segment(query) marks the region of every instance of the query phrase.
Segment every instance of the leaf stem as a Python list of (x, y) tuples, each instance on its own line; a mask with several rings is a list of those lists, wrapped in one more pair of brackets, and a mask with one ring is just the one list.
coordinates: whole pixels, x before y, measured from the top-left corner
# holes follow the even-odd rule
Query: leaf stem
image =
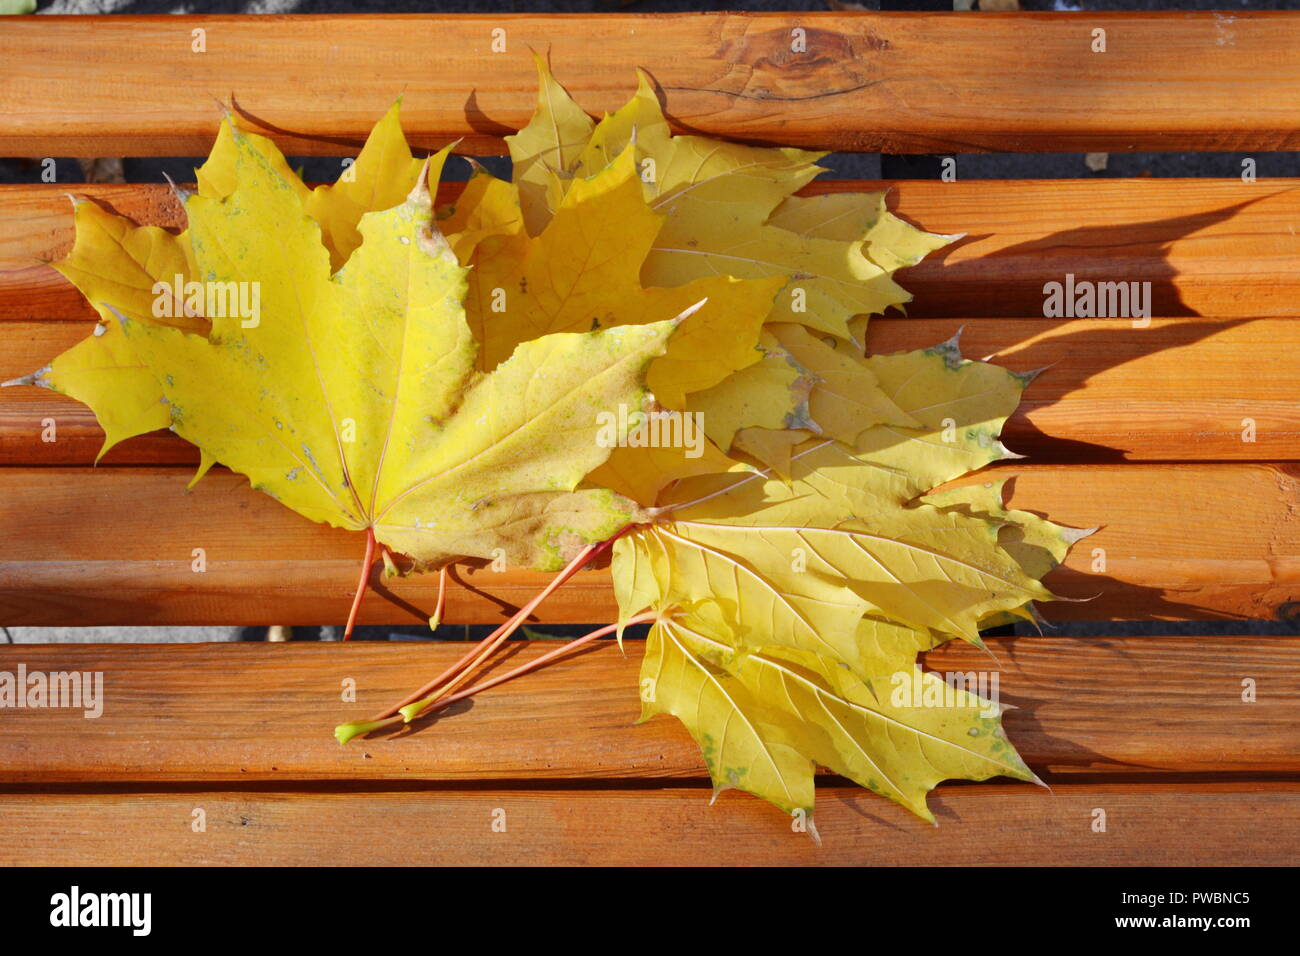
[(451, 686), (460, 683), (460, 677), (474, 669), (524, 623), (536, 607), (580, 570), (612, 547), (615, 541), (634, 526), (630, 524), (598, 544), (585, 546), (547, 585), (544, 589), (526, 603), (513, 615), (446, 670), (396, 704), (373, 716), (370, 720), (375, 721), (385, 720), (400, 712), (402, 708), (430, 697), (431, 693), (446, 682), (455, 679)]
[(649, 622), (657, 618), (657, 612), (646, 612), (619, 624), (606, 625), (550, 651), (505, 673), (454, 694), (442, 696), (446, 689), (425, 700), (418, 701), (401, 708), (400, 712), (407, 722), (428, 714), (543, 666), (557, 658), (618, 630), (620, 626), (626, 626)]
[(448, 575), (448, 565), (443, 565), (439, 570), (439, 577), (438, 594), (434, 614), (430, 617), (429, 624), (431, 630), (436, 630), (441, 624), (445, 608), (446, 590)]
[(374, 557), (376, 542), (373, 526), (368, 526), (366, 530), (367, 536), (366, 548), (359, 580), (343, 637), (343, 641), (348, 641), (351, 637), (354, 630), (362, 600), (366, 590)]

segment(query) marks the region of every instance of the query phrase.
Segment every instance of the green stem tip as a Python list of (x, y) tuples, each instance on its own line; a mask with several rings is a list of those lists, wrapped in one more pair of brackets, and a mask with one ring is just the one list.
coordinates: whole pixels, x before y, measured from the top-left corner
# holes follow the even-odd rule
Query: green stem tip
[(345, 745), (353, 738), (395, 723), (401, 720), (400, 715), (382, 720), (370, 721), (357, 721), (341, 724), (335, 727), (334, 734), (340, 745)]

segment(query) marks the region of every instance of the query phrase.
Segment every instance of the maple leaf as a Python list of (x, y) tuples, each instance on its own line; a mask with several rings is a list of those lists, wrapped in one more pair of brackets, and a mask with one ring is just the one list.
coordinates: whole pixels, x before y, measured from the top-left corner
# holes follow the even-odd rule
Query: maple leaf
[[(1032, 602), (1054, 597), (1038, 581), (1083, 533), (1002, 506), (999, 482), (929, 493), (934, 486), (1008, 455), (996, 436), (1030, 378), (961, 358), (955, 340), (932, 349), (858, 359), (912, 426), (876, 424), (840, 440), (798, 430), (783, 478), (769, 468), (754, 474), (695, 478), (678, 483), (656, 511), (656, 520), (617, 542), (612, 575), (623, 619), (650, 608), (658, 612), (641, 674), (657, 695), (642, 716), (670, 712), (681, 718), (704, 751), (715, 786), (746, 789), (789, 811), (811, 809), (811, 760), (899, 802), (929, 820), (924, 794), (943, 778), (983, 779), (996, 774), (1035, 779), (1003, 735), (996, 708), (972, 695), (943, 696), (942, 679), (917, 669), (916, 655), (954, 637), (979, 645), (981, 627), (1034, 615)], [(941, 703), (920, 708), (892, 696), (899, 682)]]
[(321, 230), (282, 171), (242, 134), (236, 132), (235, 190), (221, 200), (195, 195), (186, 204), (196, 262), (210, 283), (257, 283), (263, 316), (259, 322), (215, 321), (211, 339), (121, 316), (128, 342), (163, 387), (175, 431), (289, 507), (313, 519), (353, 530), (373, 528), (377, 539), (425, 566), (460, 556), (488, 557), (501, 546), (516, 564), (555, 569), (582, 544), (609, 536), (637, 517), (635, 505), (603, 489), (573, 490), (609, 453), (595, 441), (595, 415), (610, 405), (641, 402), (645, 367), (665, 349), (677, 319), (586, 334), (553, 334), (522, 344), (491, 375), (474, 374), (476, 347), (461, 307), (466, 273), (433, 225), (431, 198), (422, 178), (402, 205), (361, 216), (362, 243), (334, 275)]
[[(518, 342), (488, 375), (476, 372), (478, 349), (462, 307), (467, 273), (436, 228), (426, 178), (410, 154), (394, 108), (376, 127), (356, 163), (337, 185), (308, 189), (269, 140), (239, 130), (228, 119), (198, 177), (198, 193), (183, 198), (190, 226), (180, 235), (132, 224), (90, 204), (78, 205), (78, 241), (61, 268), (111, 321), (32, 381), (86, 397), (106, 427), (106, 445), (164, 424), (202, 449), (203, 466), (220, 461), (301, 515), (340, 527), (367, 531), (421, 568), (462, 556), (489, 557), (501, 549), (514, 564), (556, 570), (586, 543), (605, 539), (642, 516), (637, 504), (602, 486), (579, 486), (617, 444), (597, 441), (598, 412), (649, 402), (644, 379), (650, 362), (663, 354), (685, 314), (657, 316), (657, 321), (590, 332), (549, 334)], [(202, 299), (156, 316), (157, 287), (198, 278), (208, 287), (256, 291), (257, 314), (203, 308)], [(424, 164), (437, 176), (448, 150)]]
[[(140, 226), (87, 200), (75, 200), (75, 238), (72, 252), (52, 266), (74, 284), (101, 316), (93, 334), (54, 359), (48, 367), (7, 384), (35, 384), (69, 395), (91, 408), (106, 435), (98, 458), (125, 439), (169, 426), (171, 418), (154, 374), (137, 359), (114, 316), (114, 311), (142, 323), (156, 323), (206, 335), (212, 329), (202, 303), (183, 301), (178, 315), (155, 315), (156, 283), (183, 288), (196, 276), (189, 230), (176, 235), (156, 226)], [(270, 139), (242, 131), (244, 148), (257, 152), (302, 201), (305, 213), (321, 224), (323, 240), (337, 269), (360, 241), (356, 228), (363, 214), (399, 204), (413, 187), (422, 162), (413, 158), (400, 127), (396, 103), (372, 130), (356, 161), (335, 186), (323, 185), (311, 190), (296, 177)], [(235, 189), (238, 152), (233, 122), (223, 122), (210, 156), (196, 172), (200, 196), (222, 199)], [(446, 153), (438, 155), (432, 177), (437, 178)]]
[(649, 76), (639, 71), (639, 87), (627, 105), (593, 124), (538, 58), (541, 91), (538, 114), (511, 147), (512, 159), (526, 171), (516, 175), (524, 221), (535, 235), (555, 214), (567, 191), (632, 147), (648, 204), (666, 217), (642, 268), (642, 279), (649, 284), (674, 287), (705, 276), (724, 274), (739, 278), (786, 277), (786, 288), (776, 298), (768, 321), (796, 322), (842, 338), (851, 338), (849, 323), (855, 316), (880, 313), (908, 302), (911, 296), (893, 281), (892, 273), (958, 237), (926, 234), (888, 212), (882, 194), (840, 194), (810, 198), (793, 195), (824, 170), (816, 162), (826, 154), (795, 149), (746, 146), (701, 136), (671, 134)]
[[(935, 822), (924, 797), (938, 782), (955, 776), (979, 781), (999, 774), (1029, 781), (1037, 779), (1006, 740), (997, 708), (968, 690), (951, 688), (940, 678), (913, 665), (866, 680), (820, 655), (778, 647), (741, 648), (728, 620), (694, 614), (663, 620), (650, 629), (642, 672), (643, 720), (660, 712), (678, 716), (699, 743), (717, 791), (734, 788), (756, 793), (787, 812), (803, 811), (812, 822), (814, 765), (821, 765), (898, 802), (928, 821)], [(914, 706), (913, 699), (926, 697), (947, 701), (946, 706)], [(899, 701), (899, 674), (907, 681), (908, 694)]]
[[(891, 275), (955, 238), (924, 233), (887, 211), (883, 194), (840, 193), (811, 198), (794, 195), (823, 170), (815, 163), (823, 154), (794, 149), (743, 146), (699, 136), (672, 136), (649, 79), (643, 72), (631, 101), (596, 124), (580, 109), (538, 57), (539, 106), (528, 126), (509, 142), (515, 169), (513, 200), (501, 183), (472, 183), (475, 201), (456, 204), (466, 239), (451, 238), (459, 253), (474, 249), (470, 312), (481, 315), (482, 339), (511, 326), (488, 314), (483, 290), (512, 295), (513, 284), (552, 291), (554, 277), (590, 260), (591, 249), (610, 250), (609, 267), (630, 295), (645, 285), (705, 294), (699, 283), (727, 276), (772, 281), (775, 292), (763, 321), (774, 324), (756, 338), (754, 324), (711, 292), (711, 305), (693, 324), (712, 338), (707, 358), (678, 336), (672, 351), (652, 368), (650, 386), (664, 406), (702, 413), (709, 440), (726, 453), (740, 434), (740, 449), (782, 470), (801, 429), (837, 436), (878, 423), (913, 425), (882, 393), (869, 369), (848, 365), (801, 328), (859, 343), (864, 329), (858, 318), (903, 304), (910, 298)], [(655, 480), (637, 489), (638, 494), (702, 472), (699, 462), (680, 460), (675, 474), (662, 454), (620, 452), (620, 475), (632, 472), (638, 460)], [(580, 284), (568, 281), (550, 298), (572, 308), (569, 321), (581, 322), (583, 295), (569, 296)], [(511, 264), (534, 242), (554, 236), (560, 252), (546, 256), (534, 244), (532, 273)], [(497, 350), (544, 327), (550, 309), (537, 309)], [(696, 377), (674, 380), (664, 373), (677, 356), (694, 353)], [(470, 224), (476, 203), (491, 210)], [(600, 291), (602, 279), (594, 273), (587, 287)], [(852, 393), (854, 402), (825, 401)], [(575, 209), (590, 204), (592, 212), (580, 217)]]

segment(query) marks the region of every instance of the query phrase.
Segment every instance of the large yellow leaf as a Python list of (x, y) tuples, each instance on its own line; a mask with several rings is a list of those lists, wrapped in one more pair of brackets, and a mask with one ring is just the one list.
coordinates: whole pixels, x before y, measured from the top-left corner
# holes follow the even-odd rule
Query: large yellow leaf
[[(170, 415), (155, 377), (134, 354), (109, 308), (138, 321), (205, 333), (210, 329), (203, 309), (187, 304), (181, 315), (155, 315), (155, 283), (182, 288), (196, 276), (188, 230), (176, 235), (154, 226), (141, 227), (90, 202), (78, 200), (75, 213), (76, 239), (69, 255), (53, 266), (80, 290), (102, 317), (93, 334), (54, 359), (49, 367), (8, 384), (37, 384), (67, 394), (92, 408), (106, 436), (99, 457), (122, 440), (170, 425)], [(284, 184), (302, 200), (304, 212), (320, 223), (333, 268), (339, 268), (360, 241), (356, 227), (363, 213), (400, 204), (413, 186), (422, 163), (412, 157), (399, 123), (397, 103), (373, 129), (358, 159), (334, 186), (322, 185), (311, 191), (294, 175), (273, 141), (255, 134), (242, 133), (244, 148), (257, 152)], [(199, 195), (220, 200), (235, 190), (238, 149), (233, 118), (221, 124), (211, 155), (196, 172)], [(445, 152), (437, 156), (433, 178), (437, 179)]]
[(194, 332), (206, 332), (208, 322), (194, 310), (181, 310), (178, 316), (154, 317), (154, 284), (161, 281), (171, 286), (178, 275), (182, 284), (191, 280), (188, 241), (155, 226), (139, 227), (87, 200), (75, 203), (76, 235), (72, 252), (53, 267), (79, 288), (102, 317), (93, 334), (55, 358), (47, 368), (7, 384), (36, 384), (71, 396), (91, 407), (106, 435), (99, 457), (122, 440), (167, 426), (171, 420), (154, 377), (136, 358), (120, 329), (105, 302), (137, 321), (165, 323)]
[(650, 630), (641, 672), (642, 719), (668, 712), (681, 719), (701, 748), (716, 789), (739, 788), (763, 797), (787, 812), (813, 812), (813, 764), (819, 764), (897, 802), (934, 823), (924, 797), (937, 783), (952, 778), (982, 780), (998, 774), (1024, 780), (1037, 780), (1007, 740), (1000, 721), (1001, 707), (914, 665), (917, 647), (904, 647), (879, 662), (882, 669), (866, 680), (829, 658), (807, 651), (746, 643), (718, 604), (704, 601), (659, 620)]
[[(996, 711), (974, 698), (940, 698), (941, 706), (895, 706), (890, 695), (895, 683), (943, 682), (916, 669), (915, 655), (954, 635), (977, 642), (980, 621), (1049, 595), (998, 543), (996, 522), (927, 505), (902, 509), (883, 496), (873, 514), (839, 520), (841, 495), (820, 496), (824, 485), (852, 480), (844, 469), (829, 477), (818, 470), (789, 484), (742, 477), (617, 542), (613, 572), (621, 610), (627, 616), (651, 606), (669, 620), (705, 600), (722, 609), (710, 623), (693, 617), (687, 628), (660, 623), (659, 643), (649, 645), (643, 672), (704, 747), (720, 739), (735, 718), (716, 700), (733, 678), (750, 696), (733, 689), (725, 696), (758, 738), (731, 754), (716, 748), (708, 762), (715, 781), (732, 783), (790, 810), (790, 775), (748, 776), (754, 754), (794, 751), (901, 803), (928, 820), (924, 794), (946, 777), (981, 779), (1000, 773), (1028, 780), (1033, 777), (1003, 736)], [(706, 685), (712, 698), (708, 708), (683, 706)], [(859, 462), (854, 476), (866, 487), (877, 469)], [(665, 687), (664, 660), (673, 661), (673, 684)], [(721, 644), (728, 653), (709, 656)]]
[(589, 334), (554, 334), (523, 344), (491, 376), (474, 375), (475, 345), (461, 306), (466, 273), (434, 226), (429, 191), (421, 180), (403, 205), (363, 216), (358, 227), (364, 241), (335, 276), (317, 223), (304, 214), (302, 196), (256, 145), (237, 132), (236, 187), (222, 200), (196, 194), (186, 203), (199, 272), (218, 283), (257, 283), (262, 313), (256, 324), (231, 318), (215, 328), (212, 340), (122, 316), (128, 340), (164, 388), (174, 430), (293, 509), (313, 519), (353, 530), (372, 526), (380, 541), (428, 566), (461, 555), (488, 557), (499, 546), (513, 563), (553, 569), (584, 543), (606, 537), (637, 516), (636, 505), (604, 489), (573, 490), (610, 452), (595, 440), (596, 413), (610, 405), (643, 401), (645, 368), (666, 346), (676, 320)]
[[(1053, 598), (1039, 581), (1080, 534), (1001, 505), (997, 487), (976, 486), (927, 495), (936, 485), (1008, 454), (996, 437), (1029, 378), (961, 358), (954, 342), (918, 352), (862, 359), (837, 341), (835, 362), (821, 353), (820, 367), (851, 382), (859, 370), (869, 372), (910, 425), (875, 424), (854, 434), (853, 396), (844, 396), (843, 440), (771, 428), (771, 436), (793, 435), (785, 473), (706, 476), (681, 480), (660, 496), (654, 522), (618, 540), (612, 569), (623, 620), (649, 607), (659, 615), (653, 655), (642, 676), (664, 670), (663, 660), (672, 660), (681, 686), (660, 690), (699, 742), (713, 741), (739, 718), (718, 704), (692, 710), (680, 703), (709, 675), (709, 688), (725, 687), (759, 738), (711, 769), (715, 780), (745, 780), (754, 754), (792, 750), (890, 797), (929, 820), (924, 794), (944, 778), (984, 779), (994, 774), (1033, 779), (1002, 733), (997, 708), (973, 697), (940, 693), (943, 681), (916, 668), (917, 655), (953, 637), (980, 644), (979, 628), (1032, 613), (1032, 601)], [(737, 784), (789, 810), (791, 779), (768, 773)], [(931, 703), (920, 708), (891, 694), (900, 682)], [(814, 341), (801, 330), (785, 338), (807, 357)], [(709, 617), (695, 612), (706, 601), (718, 609)]]

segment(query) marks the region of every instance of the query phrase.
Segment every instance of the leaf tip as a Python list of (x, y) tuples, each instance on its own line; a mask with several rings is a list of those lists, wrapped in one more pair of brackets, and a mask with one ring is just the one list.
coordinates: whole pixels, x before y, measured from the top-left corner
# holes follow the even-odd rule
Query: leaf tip
[(177, 200), (183, 208), (193, 194), (191, 191), (180, 188), (164, 170), (163, 174)]
[(1095, 526), (1090, 528), (1078, 529), (1060, 526), (1060, 537), (1068, 546), (1072, 546), (1079, 541), (1090, 536), (1100, 530), (1101, 526)]
[(49, 385), (48, 377), (52, 366), (47, 365), (27, 375), (19, 377), (0, 383), (0, 387), (23, 386), (37, 386), (49, 388), (53, 386)]
[(1053, 362), (1041, 367), (1023, 372), (1018, 372), (1007, 370), (1009, 374), (1020, 383), (1022, 389), (1028, 387), (1035, 381), (1038, 376), (1052, 368), (1057, 363)]
[(130, 321), (128, 317), (121, 312), (116, 307), (105, 301), (100, 301), (99, 306), (110, 311), (118, 321), (124, 332), (129, 328)]
[(669, 320), (675, 325), (679, 325), (702, 309), (709, 301), (708, 297), (704, 297), (680, 312), (677, 316)]

